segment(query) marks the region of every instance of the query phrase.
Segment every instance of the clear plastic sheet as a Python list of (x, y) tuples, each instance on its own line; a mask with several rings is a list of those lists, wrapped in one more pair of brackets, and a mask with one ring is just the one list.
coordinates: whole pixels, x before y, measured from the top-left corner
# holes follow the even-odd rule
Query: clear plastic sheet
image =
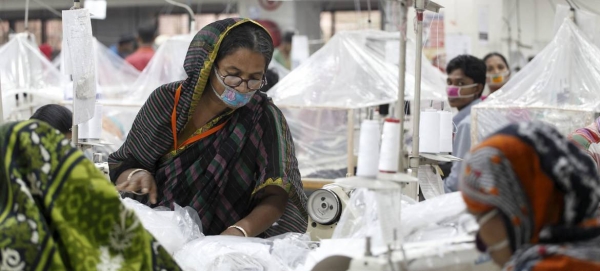
[[(450, 238), (472, 233), (477, 227), (472, 216), (467, 214), (465, 205), (459, 192), (446, 194), (426, 201), (417, 203), (404, 197), (402, 200), (400, 236), (407, 242), (414, 242)], [(372, 211), (377, 209), (377, 196), (375, 192), (364, 189), (357, 189), (352, 195), (333, 234), (332, 239), (358, 239), (370, 236), (374, 246), (381, 247), (386, 244), (382, 238), (380, 220), (377, 213)]]
[[(140, 72), (115, 53), (94, 38), (94, 53), (96, 62), (97, 84), (97, 89), (99, 94), (99, 100), (115, 100), (121, 98), (122, 93), (127, 93), (131, 88), (140, 75)], [(56, 57), (52, 64), (56, 67), (60, 68), (62, 73), (66, 75), (65, 67), (62, 63), (64, 60), (62, 53)], [(72, 92), (68, 91), (65, 91), (65, 99), (70, 100), (72, 99)]]
[(251, 238), (247, 238), (228, 236), (209, 236), (190, 242), (173, 256), (183, 270), (192, 271), (233, 270), (258, 271), (279, 271), (292, 270), (304, 263), (308, 254), (314, 246), (307, 235), (299, 234), (285, 234), (269, 239)]
[[(0, 48), (0, 63), (1, 89), (3, 97), (3, 115), (6, 120), (18, 120), (28, 118), (31, 113), (32, 108), (19, 108), (15, 98), (15, 94), (28, 93), (30, 98), (40, 104), (45, 103), (58, 102), (62, 100), (63, 96), (63, 87), (67, 80), (47, 59), (40, 51), (30, 35), (26, 33), (20, 33), (13, 36), (11, 40)], [(20, 96), (20, 106), (23, 106), (23, 96)]]
[[(374, 246), (383, 247), (387, 245), (386, 241), (382, 233), (382, 223), (379, 217), (379, 212), (373, 210), (378, 210), (378, 196), (377, 192), (368, 190), (369, 189), (356, 189), (352, 194), (350, 200), (347, 204), (345, 209), (341, 216), (336, 228), (331, 239), (343, 239), (347, 238), (354, 239), (360, 239), (368, 236), (372, 237), (372, 242)], [(402, 194), (401, 205), (401, 224), (400, 231), (404, 233), (404, 211), (412, 205), (416, 205), (415, 201)]]
[(298, 160), (300, 172), (303, 177), (333, 179), (345, 176), (347, 165), (347, 138), (346, 138), (348, 110), (307, 109), (293, 108), (280, 108), (285, 116), (294, 139), (296, 156)]
[[(577, 9), (575, 12), (575, 19), (579, 28), (588, 38), (595, 45), (600, 48), (600, 16), (592, 12), (590, 12), (584, 9)], [(563, 23), (565, 19), (570, 18), (571, 14), (570, 7), (562, 4), (557, 4), (554, 20), (554, 33), (557, 33)]]
[(197, 212), (190, 207), (183, 208), (175, 204), (175, 210), (171, 211), (165, 208), (152, 209), (149, 207), (129, 198), (126, 198), (122, 200), (126, 207), (134, 211), (144, 226), (160, 243), (172, 256), (177, 251), (184, 247), (185, 244), (193, 240), (203, 237), (200, 218), (198, 216)]
[[(366, 30), (362, 31), (349, 31), (336, 33), (324, 46), (299, 67), (295, 69), (269, 91), (275, 103), (280, 107), (325, 108), (333, 109), (360, 108), (377, 105), (392, 103), (397, 100), (398, 82), (399, 73), (397, 63), (386, 60), (394, 57), (394, 39), (398, 40), (400, 34), (381, 31)], [(422, 99), (445, 100), (445, 82), (442, 74), (425, 60), (423, 62)], [(409, 39), (407, 49), (406, 96), (410, 101), (414, 91), (414, 60), (410, 62), (410, 57), (415, 55), (414, 45)]]
[(553, 40), (526, 66), (509, 80), (504, 87), (481, 103), (472, 108), (472, 140), (474, 145), (488, 135), (510, 123), (520, 121), (541, 120), (555, 125), (562, 134), (567, 134), (578, 128), (586, 126), (594, 120), (596, 113), (600, 111), (600, 93), (597, 88), (600, 84), (600, 51), (573, 22), (567, 19), (563, 23)]
[(161, 45), (155, 53), (152, 59), (141, 73), (135, 82), (131, 85), (131, 89), (127, 92), (123, 93), (122, 97), (124, 101), (135, 102), (146, 101), (150, 94), (157, 88), (164, 84), (186, 79), (187, 75), (183, 67), (186, 54), (194, 35), (183, 35), (170, 38)]

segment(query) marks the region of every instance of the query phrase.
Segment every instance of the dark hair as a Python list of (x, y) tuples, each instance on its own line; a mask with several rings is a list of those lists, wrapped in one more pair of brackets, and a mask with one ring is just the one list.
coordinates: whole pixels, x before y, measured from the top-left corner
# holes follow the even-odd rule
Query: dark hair
[(265, 59), (265, 69), (267, 68), (272, 58), (274, 47), (273, 42), (268, 32), (261, 27), (253, 23), (246, 23), (232, 29), (222, 41), (216, 58), (217, 62), (239, 49), (244, 48), (249, 49), (262, 54)]
[(73, 115), (71, 111), (65, 107), (60, 105), (54, 104), (49, 104), (41, 107), (32, 115), (30, 119), (33, 119), (43, 121), (49, 124), (49, 125), (63, 133), (71, 132), (72, 124), (72, 119)]
[(129, 43), (135, 42), (135, 37), (133, 35), (127, 34), (121, 36), (118, 42), (119, 45), (123, 45)]
[(149, 25), (144, 25), (138, 28), (138, 36), (144, 44), (145, 43), (152, 43), (154, 40), (156, 36), (156, 28), (154, 25), (148, 24)]
[(476, 83), (481, 84), (485, 86), (486, 78), (486, 67), (485, 62), (478, 58), (470, 55), (459, 55), (450, 61), (447, 66), (446, 69), (447, 74), (451, 74), (454, 70), (461, 69), (466, 76), (470, 78)]
[(267, 84), (263, 86), (260, 90), (262, 92), (266, 92), (273, 86), (278, 83), (279, 79), (279, 76), (276, 71), (272, 70), (273, 69), (268, 69), (265, 74), (265, 78), (267, 82)]
[(483, 59), (484, 63), (490, 58), (494, 56), (496, 56), (502, 59), (502, 60), (506, 66), (507, 70), (511, 70), (510, 69), (509, 65), (505, 57), (501, 54), (496, 52), (494, 52), (487, 54)]
[(292, 43), (293, 35), (294, 37), (295, 33), (290, 31), (286, 32), (285, 32), (283, 36), (283, 40), (281, 41), (288, 43)]

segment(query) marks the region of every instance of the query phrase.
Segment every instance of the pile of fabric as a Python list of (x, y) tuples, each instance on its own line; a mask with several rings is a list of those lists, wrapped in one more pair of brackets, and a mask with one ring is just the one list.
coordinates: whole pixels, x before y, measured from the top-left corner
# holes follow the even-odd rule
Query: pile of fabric
[(307, 234), (289, 233), (267, 239), (255, 238), (247, 238), (231, 236), (203, 236), (200, 220), (196, 212), (189, 207), (182, 208), (176, 205), (174, 212), (162, 207), (153, 209), (134, 200), (127, 198), (122, 200), (125, 206), (134, 211), (144, 226), (174, 258), (183, 270), (190, 271), (230, 270), (261, 271), (277, 271), (294, 270), (306, 261), (307, 255), (316, 245)]

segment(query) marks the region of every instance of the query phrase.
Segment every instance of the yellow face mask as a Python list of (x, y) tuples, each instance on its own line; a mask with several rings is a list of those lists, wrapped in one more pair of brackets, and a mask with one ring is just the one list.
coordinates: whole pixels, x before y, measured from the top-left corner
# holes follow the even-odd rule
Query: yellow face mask
[(510, 72), (508, 71), (506, 71), (502, 73), (490, 74), (485, 75), (488, 77), (489, 81), (489, 85), (500, 85), (506, 82), (508, 79)]

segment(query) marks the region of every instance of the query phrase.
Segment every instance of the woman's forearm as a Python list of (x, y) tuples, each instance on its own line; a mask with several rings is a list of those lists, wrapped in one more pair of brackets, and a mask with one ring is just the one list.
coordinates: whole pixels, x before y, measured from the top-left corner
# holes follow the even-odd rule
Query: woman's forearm
[(126, 170), (120, 174), (115, 184), (117, 186), (127, 181), (127, 179), (129, 175), (132, 171), (137, 170), (134, 168)]
[(268, 186), (262, 189), (265, 191), (260, 191), (261, 195), (261, 200), (251, 212), (250, 214), (236, 223), (235, 225), (243, 228), (247, 233), (249, 237), (253, 237), (262, 233), (272, 226), (284, 213), (288, 199), (288, 195), (282, 187), (272, 186)]

